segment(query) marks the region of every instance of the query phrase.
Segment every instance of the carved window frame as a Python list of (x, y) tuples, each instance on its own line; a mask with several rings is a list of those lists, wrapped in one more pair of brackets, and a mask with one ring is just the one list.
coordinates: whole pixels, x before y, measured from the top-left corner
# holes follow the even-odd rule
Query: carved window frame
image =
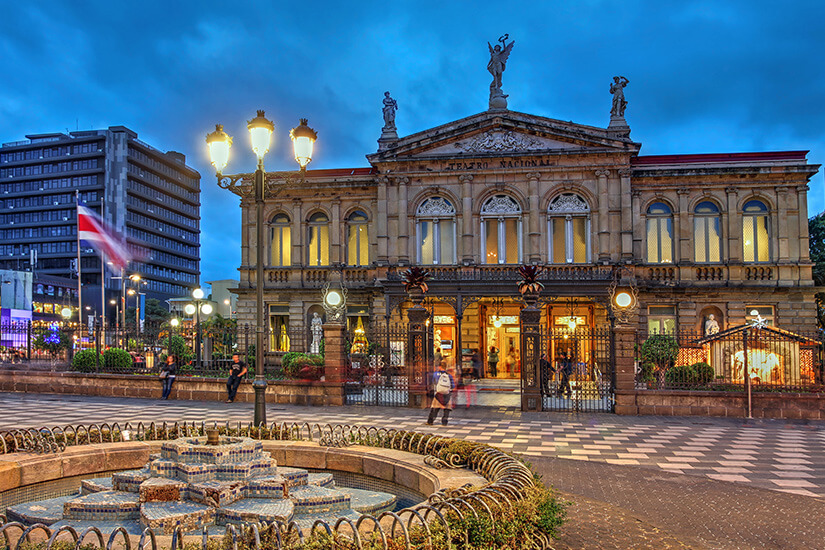
[[(674, 251), (674, 237), (673, 210), (667, 203), (660, 201), (656, 201), (649, 205), (646, 211), (645, 238), (646, 243), (645, 250), (647, 264), (656, 264), (673, 265)], [(649, 238), (652, 231), (656, 233), (657, 237), (657, 245), (656, 256), (652, 258), (651, 254)], [(667, 234), (670, 244), (669, 250), (670, 258), (667, 259), (665, 253), (669, 251), (662, 246), (663, 235)]]
[[(312, 267), (329, 266), (331, 261), (330, 254), (330, 220), (326, 213), (322, 212), (315, 212), (308, 218), (307, 227), (307, 256), (306, 261), (308, 266)], [(317, 246), (315, 251), (316, 261), (311, 264), (312, 252), (312, 236), (314, 230), (319, 232), (317, 242)], [(327, 263), (322, 263), (324, 250), (326, 250), (327, 259)], [(326, 232), (322, 231), (326, 227)]]
[[(742, 255), (743, 263), (751, 264), (766, 263), (772, 262), (773, 255), (772, 244), (772, 232), (770, 216), (770, 209), (764, 201), (757, 199), (751, 199), (745, 203), (742, 209)], [(758, 225), (763, 221), (766, 235), (763, 239), (759, 237)], [(767, 259), (759, 260), (761, 252), (765, 252)], [(747, 259), (749, 246), (752, 259)], [(748, 245), (748, 236), (752, 239), (752, 244)], [(749, 236), (747, 229), (749, 223), (751, 231)]]
[[(548, 207), (547, 231), (548, 237), (548, 263), (554, 263), (553, 232), (553, 220), (564, 219), (565, 243), (565, 263), (591, 263), (591, 210), (586, 200), (576, 193), (564, 193), (553, 199)], [(575, 262), (574, 253), (574, 218), (584, 218), (585, 257), (584, 262)]]
[[(276, 267), (287, 267), (291, 266), (292, 252), (291, 248), (292, 244), (292, 226), (290, 217), (284, 213), (277, 213), (271, 220), (269, 224), (270, 228), (269, 265)], [(280, 245), (277, 251), (278, 258), (275, 258), (276, 252), (274, 248), (276, 241), (276, 233), (278, 237), (277, 241)], [(289, 258), (289, 262), (284, 262), (285, 250), (288, 254)], [(288, 231), (285, 239), (284, 232), (286, 228)]]
[[(370, 246), (369, 235), (369, 216), (362, 210), (355, 210), (347, 217), (346, 250), (347, 265), (354, 266), (369, 266), (369, 250)], [(350, 243), (352, 239), (352, 235), (353, 231), (367, 231), (367, 240), (366, 250), (361, 250), (361, 238), (355, 237), (355, 263), (351, 262), (350, 256), (352, 251)]]
[[(433, 255), (433, 265), (457, 265), (456, 234), (456, 210), (449, 199), (439, 196), (433, 196), (425, 199), (419, 206), (416, 212), (416, 237), (416, 258), (418, 265), (423, 263), (424, 232), (422, 228), (422, 223), (432, 223)], [(444, 229), (447, 224), (451, 227), (445, 230), (451, 233), (447, 235), (452, 241), (452, 258), (442, 258), (441, 242)]]
[[(703, 200), (694, 207), (693, 216), (694, 263), (701, 264), (719, 264), (724, 261), (723, 240), (723, 227), (721, 215), (721, 209), (714, 202), (707, 200)], [(712, 239), (710, 235), (711, 224), (715, 222), (718, 226), (718, 240), (719, 260), (709, 260), (709, 252)], [(697, 234), (701, 230), (704, 234), (704, 246), (705, 254), (704, 259), (698, 257), (699, 251)]]
[[(482, 264), (493, 265), (507, 264), (507, 248), (506, 221), (516, 219), (517, 264), (523, 263), (523, 215), (522, 210), (517, 201), (512, 196), (505, 194), (497, 194), (487, 199), (482, 206), (480, 213), (480, 258)], [(497, 233), (498, 237), (497, 248), (497, 262), (493, 263), (487, 261), (486, 240), (487, 240), (486, 221), (498, 220)]]

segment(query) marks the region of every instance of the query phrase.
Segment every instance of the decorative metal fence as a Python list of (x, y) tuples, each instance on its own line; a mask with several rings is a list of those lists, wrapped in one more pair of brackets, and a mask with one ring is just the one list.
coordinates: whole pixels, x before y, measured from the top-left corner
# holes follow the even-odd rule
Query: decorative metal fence
[(614, 368), (611, 333), (609, 327), (599, 328), (578, 327), (572, 330), (566, 329), (545, 330), (542, 334), (543, 358), (540, 364), (540, 376), (544, 410), (559, 411), (612, 412), (615, 404), (614, 391)]
[(757, 324), (739, 326), (714, 334), (706, 335), (690, 331), (675, 332), (671, 334), (657, 334), (637, 333), (636, 358), (636, 389), (657, 389), (743, 391), (749, 386), (754, 391), (825, 392), (825, 365), (823, 361), (823, 342), (819, 333), (799, 334), (768, 326)]
[(353, 327), (349, 330), (346, 343), (348, 354), (345, 382), (346, 404), (394, 406), (406, 406), (409, 402), (410, 374), (407, 353), (408, 324), (399, 323), (376, 323), (365, 327)]
[[(179, 375), (214, 377), (225, 377), (235, 352), (252, 367), (255, 362), (256, 335), (254, 325), (222, 324), (202, 323), (200, 329), (190, 322), (174, 328), (167, 323), (157, 324), (146, 323), (138, 330), (134, 322), (122, 327), (40, 325), (29, 323), (3, 324), (0, 328), (0, 364), (18, 365), (22, 368), (127, 374), (148, 374), (158, 372), (160, 363), (172, 352), (179, 358)], [(308, 352), (309, 331), (301, 327), (281, 330), (276, 336), (268, 331), (264, 332), (265, 369), (269, 378), (282, 378), (281, 359), (287, 352)]]

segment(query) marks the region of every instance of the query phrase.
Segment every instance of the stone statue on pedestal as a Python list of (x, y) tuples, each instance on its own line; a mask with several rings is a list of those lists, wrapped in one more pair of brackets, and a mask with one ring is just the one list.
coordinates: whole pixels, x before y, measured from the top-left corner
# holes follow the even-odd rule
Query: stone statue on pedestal
[(312, 336), (312, 340), (310, 346), (310, 353), (315, 354), (320, 354), (320, 344), (323, 337), (323, 329), (322, 320), (318, 313), (314, 311), (310, 328)]
[(490, 93), (489, 108), (492, 110), (503, 110), (507, 108), (507, 95), (503, 94), (502, 89), (502, 75), (506, 67), (506, 63), (513, 48), (514, 42), (506, 43), (510, 35), (506, 34), (499, 38), (500, 44), (493, 46), (488, 42), (490, 57), (487, 68), (493, 77), (490, 87)]
[(713, 335), (719, 333), (720, 329), (718, 322), (715, 320), (715, 316), (713, 314), (709, 314), (705, 323), (704, 328), (704, 335), (706, 336)]
[(610, 93), (613, 94), (611, 113), (611, 118), (624, 118), (624, 115), (627, 104), (624, 95), (624, 89), (629, 82), (629, 80), (622, 76), (616, 76), (613, 78), (614, 82), (610, 86)]
[(383, 100), (383, 116), (385, 124), (383, 128), (383, 132), (392, 131), (396, 131), (395, 118), (395, 113), (398, 108), (397, 103), (390, 95), (390, 91), (387, 91)]

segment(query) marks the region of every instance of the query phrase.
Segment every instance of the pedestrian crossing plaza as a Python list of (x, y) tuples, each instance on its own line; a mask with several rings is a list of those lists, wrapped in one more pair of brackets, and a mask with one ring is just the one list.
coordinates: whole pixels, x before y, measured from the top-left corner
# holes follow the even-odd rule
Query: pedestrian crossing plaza
[[(540, 456), (636, 467), (697, 476), (825, 499), (825, 422), (729, 419), (698, 417), (627, 417), (610, 414), (560, 413), (524, 413), (512, 408), (460, 407), (455, 410), (448, 425), (426, 426), (427, 411), (415, 409), (361, 406), (331, 407), (303, 407), (284, 405), (268, 405), (267, 422), (287, 422), (361, 425), (430, 432), (486, 443), (528, 458)], [(1, 393), (0, 398), (0, 429), (108, 423), (167, 422), (184, 421), (251, 422), (253, 407), (251, 403), (222, 403), (10, 393)]]

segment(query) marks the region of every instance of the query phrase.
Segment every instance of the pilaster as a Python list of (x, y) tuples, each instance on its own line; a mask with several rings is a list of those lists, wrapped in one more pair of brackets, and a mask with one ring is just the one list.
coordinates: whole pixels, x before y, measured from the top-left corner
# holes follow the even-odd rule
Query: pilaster
[(529, 212), (528, 223), (528, 235), (529, 249), (528, 262), (531, 264), (538, 264), (542, 262), (540, 238), (540, 216), (539, 193), (538, 188), (541, 175), (539, 172), (527, 173), (528, 185), (528, 208)]
[(376, 179), (377, 193), (376, 236), (377, 246), (377, 254), (376, 261), (377, 265), (382, 266), (389, 265), (388, 250), (388, 210), (387, 189), (388, 179), (385, 175)]
[(467, 174), (463, 174), (459, 176), (459, 180), (461, 187), (462, 206), (461, 219), (461, 229), (462, 233), (460, 254), (457, 251), (457, 256), (461, 257), (461, 263), (464, 265), (470, 265), (474, 263), (473, 250), (474, 250), (473, 215), (472, 185), (473, 175)]
[(597, 178), (598, 200), (598, 237), (599, 247), (598, 258), (599, 262), (606, 262), (610, 260), (610, 246), (609, 239), (610, 235), (609, 226), (609, 199), (608, 182), (609, 170), (596, 170), (595, 174)]
[(638, 212), (638, 204), (634, 206), (632, 202), (635, 195), (631, 195), (631, 169), (623, 169), (618, 171), (620, 177), (621, 201), (621, 256), (623, 260), (632, 260), (634, 255), (633, 250), (633, 212)]

